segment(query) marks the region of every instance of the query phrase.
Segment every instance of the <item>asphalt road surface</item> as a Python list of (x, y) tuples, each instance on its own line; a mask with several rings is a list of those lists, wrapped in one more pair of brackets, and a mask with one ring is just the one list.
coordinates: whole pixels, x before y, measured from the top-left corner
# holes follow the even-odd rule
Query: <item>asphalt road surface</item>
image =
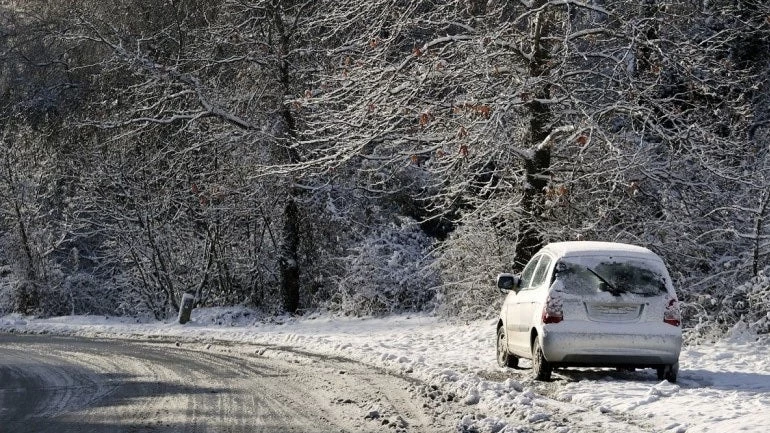
[(0, 334), (0, 433), (27, 432), (256, 432), (455, 432), (457, 420), (450, 402), (437, 409), (421, 391), (426, 387), (407, 375), (395, 375), (345, 359), (311, 355), (287, 348), (206, 342), (183, 342), (172, 340), (150, 340), (138, 341), (60, 337), (41, 335)]

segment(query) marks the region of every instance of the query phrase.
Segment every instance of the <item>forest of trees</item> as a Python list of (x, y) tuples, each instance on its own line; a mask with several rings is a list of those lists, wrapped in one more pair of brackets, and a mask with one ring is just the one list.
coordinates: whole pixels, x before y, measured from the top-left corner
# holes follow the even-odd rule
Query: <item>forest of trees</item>
[(149, 315), (159, 319), (175, 313), (182, 293), (194, 292), (201, 306), (246, 304), (270, 314), (299, 313), (320, 308), (343, 314), (376, 314), (407, 310), (434, 310), (451, 318), (491, 317), (501, 300), (493, 285), (496, 273), (520, 267), (545, 242), (565, 240), (622, 241), (646, 246), (666, 259), (681, 298), (686, 327), (707, 332), (723, 330), (742, 318), (761, 331), (770, 326), (770, 284), (765, 274), (770, 266), (770, 4), (764, 0), (375, 0), (363, 2), (297, 0), (0, 0), (0, 313)]

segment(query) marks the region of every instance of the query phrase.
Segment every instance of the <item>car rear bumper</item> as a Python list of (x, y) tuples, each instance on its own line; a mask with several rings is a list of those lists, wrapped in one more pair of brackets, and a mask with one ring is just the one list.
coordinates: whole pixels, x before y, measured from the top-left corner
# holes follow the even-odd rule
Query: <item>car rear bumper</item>
[[(544, 357), (551, 363), (564, 365), (585, 366), (654, 366), (664, 364), (672, 364), (678, 361), (682, 343), (681, 330), (662, 323), (661, 332), (657, 334), (643, 334), (633, 333), (631, 329), (617, 329), (610, 333), (587, 332), (588, 330), (547, 329), (543, 331), (542, 345)], [(672, 329), (665, 329), (666, 325)]]

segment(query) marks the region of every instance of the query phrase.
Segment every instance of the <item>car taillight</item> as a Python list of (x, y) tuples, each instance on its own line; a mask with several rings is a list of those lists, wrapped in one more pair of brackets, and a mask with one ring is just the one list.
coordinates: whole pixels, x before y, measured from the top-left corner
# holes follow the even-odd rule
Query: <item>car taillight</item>
[(560, 298), (552, 297), (550, 295), (547, 299), (542, 312), (542, 323), (545, 324), (560, 323), (563, 319), (563, 315), (562, 302)]
[(678, 306), (678, 302), (676, 298), (668, 300), (664, 313), (664, 322), (677, 327), (681, 325), (681, 314)]

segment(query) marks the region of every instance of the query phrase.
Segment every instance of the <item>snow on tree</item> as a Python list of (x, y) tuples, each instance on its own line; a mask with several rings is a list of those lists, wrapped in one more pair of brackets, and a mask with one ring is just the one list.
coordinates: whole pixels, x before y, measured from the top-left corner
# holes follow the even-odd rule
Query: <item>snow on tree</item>
[[(144, 313), (162, 317), (176, 310), (182, 292), (194, 291), (199, 302), (209, 305), (249, 303), (271, 311), (300, 311), (328, 304), (344, 310), (365, 299), (370, 313), (422, 307), (420, 295), (435, 290), (447, 314), (489, 315), (498, 300), (491, 281), (496, 272), (520, 268), (539, 246), (549, 241), (582, 239), (632, 242), (648, 246), (666, 259), (677, 284), (688, 324), (737, 320), (733, 300), (742, 284), (767, 272), (770, 243), (768, 65), (764, 54), (770, 45), (770, 7), (762, 1), (659, 2), (493, 1), (412, 2), (377, 0), (364, 3), (289, 1), (176, 0), (165, 6), (126, 0), (108, 6), (82, 0), (74, 2), (35, 2), (35, 15), (17, 6), (3, 7), (0, 40), (0, 141), (1, 234), (6, 246), (1, 269), (12, 269), (12, 282), (1, 285), (4, 310), (103, 311), (107, 302), (125, 313)], [(69, 294), (69, 301), (56, 306), (41, 306), (43, 291)], [(426, 238), (400, 221), (415, 219)], [(85, 302), (102, 287), (105, 302)]]

